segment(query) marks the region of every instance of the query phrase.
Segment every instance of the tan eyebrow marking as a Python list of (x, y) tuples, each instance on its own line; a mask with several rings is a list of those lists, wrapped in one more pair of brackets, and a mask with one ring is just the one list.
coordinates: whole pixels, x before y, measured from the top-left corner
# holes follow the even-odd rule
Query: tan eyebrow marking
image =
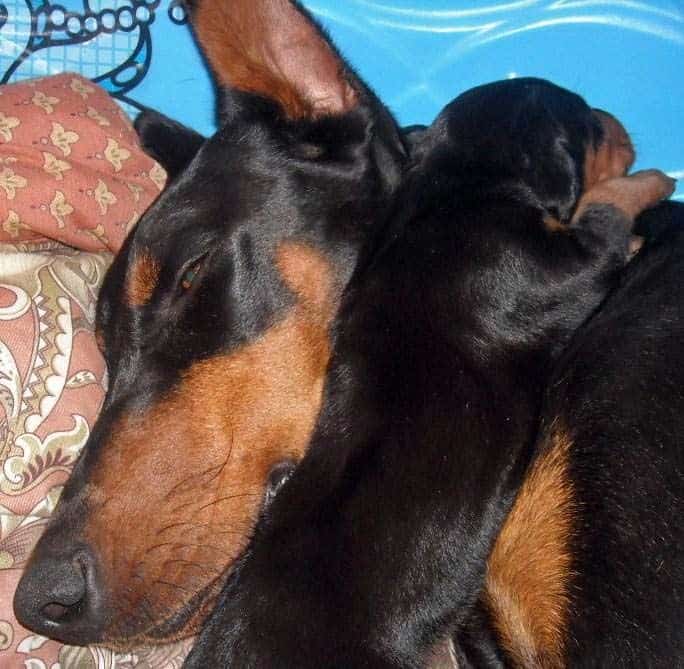
[(158, 282), (160, 270), (160, 264), (146, 249), (136, 255), (129, 270), (126, 286), (126, 291), (128, 302), (131, 306), (142, 306), (148, 303), (152, 296)]

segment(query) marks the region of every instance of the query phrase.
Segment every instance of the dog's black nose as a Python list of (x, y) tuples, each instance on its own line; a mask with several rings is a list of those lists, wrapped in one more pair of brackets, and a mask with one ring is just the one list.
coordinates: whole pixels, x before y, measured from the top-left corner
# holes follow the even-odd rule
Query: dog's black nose
[(98, 641), (101, 634), (103, 619), (102, 599), (97, 583), (95, 559), (87, 547), (80, 547), (70, 554), (47, 554), (39, 552), (35, 554), (20, 581), (14, 599), (14, 610), (18, 621), (24, 626), (38, 633), (69, 644), (84, 645)]

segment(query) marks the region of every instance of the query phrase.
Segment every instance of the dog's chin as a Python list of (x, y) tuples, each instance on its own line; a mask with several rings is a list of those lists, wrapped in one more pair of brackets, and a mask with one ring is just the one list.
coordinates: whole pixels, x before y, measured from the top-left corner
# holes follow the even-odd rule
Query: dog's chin
[(201, 629), (203, 623), (213, 609), (226, 577), (221, 577), (197, 593), (186, 603), (170, 615), (142, 629), (134, 630), (130, 629), (108, 635), (96, 644), (118, 652), (129, 652), (144, 647), (155, 646), (188, 640), (197, 635)]
[[(215, 607), (219, 595), (247, 553), (243, 553), (241, 557), (237, 559), (217, 578), (195, 594), (167, 617), (154, 621), (146, 626), (139, 624), (134, 630), (129, 617), (126, 627), (121, 626), (117, 632), (107, 634), (95, 644), (120, 652), (129, 652), (141, 647), (154, 646), (188, 640), (197, 635), (201, 630), (203, 624)], [(260, 513), (260, 521), (270, 507), (273, 500), (293, 473), (296, 464), (287, 460), (276, 464), (272, 470)]]

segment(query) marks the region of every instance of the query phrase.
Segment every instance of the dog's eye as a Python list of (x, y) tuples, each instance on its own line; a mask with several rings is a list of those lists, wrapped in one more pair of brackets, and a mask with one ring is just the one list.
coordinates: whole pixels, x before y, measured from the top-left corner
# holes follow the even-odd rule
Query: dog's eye
[(192, 286), (202, 266), (201, 261), (197, 261), (186, 270), (183, 274), (181, 278), (180, 285), (182, 291), (188, 291)]
[(268, 508), (280, 490), (291, 477), (298, 464), (294, 461), (287, 459), (275, 464), (270, 471), (267, 482), (264, 501), (264, 508)]

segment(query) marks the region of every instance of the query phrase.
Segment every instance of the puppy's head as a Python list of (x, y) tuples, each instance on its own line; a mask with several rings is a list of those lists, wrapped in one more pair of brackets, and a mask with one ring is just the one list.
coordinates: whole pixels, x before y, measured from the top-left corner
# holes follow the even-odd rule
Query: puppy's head
[(191, 635), (232, 562), (245, 547), (274, 475), (274, 466), (301, 458), (316, 418), (329, 351), (328, 327), (361, 245), (384, 210), (402, 169), (405, 154), (396, 126), (386, 110), (341, 59), (311, 18), (295, 3), (284, 0), (197, 1), (191, 15), (198, 40), (218, 81), (221, 129), (208, 140), (148, 114), (138, 125), (144, 141), (171, 168), (173, 182), (141, 221), (114, 262), (101, 293), (97, 333), (109, 368), (109, 388), (101, 413), (49, 527), (35, 551), (15, 597), (15, 610), (22, 624), (44, 634), (76, 645), (96, 642), (119, 645)]
[(419, 150), (446, 163), (439, 168), (445, 170), (454, 169), (471, 181), (469, 188), (477, 197), (493, 186), (497, 188), (525, 189), (526, 201), (535, 201), (549, 216), (562, 223), (569, 222), (583, 192), (604, 179), (624, 175), (634, 161), (634, 151), (626, 131), (615, 118), (604, 112), (591, 109), (579, 95), (544, 80), (529, 77), (501, 81), (474, 88), (461, 95), (445, 108), (422, 141)]

